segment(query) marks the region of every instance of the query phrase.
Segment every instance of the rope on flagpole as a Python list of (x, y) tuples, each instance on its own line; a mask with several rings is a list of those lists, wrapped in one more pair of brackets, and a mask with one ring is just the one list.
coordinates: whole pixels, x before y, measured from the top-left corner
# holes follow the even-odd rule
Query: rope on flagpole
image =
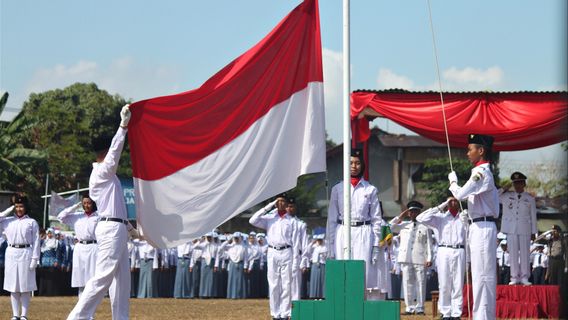
[[(433, 49), (436, 71), (437, 79), (442, 111), (444, 128), (449, 162), (451, 171), (454, 171), (449, 140), (449, 136), (448, 132), (444, 101), (441, 78), (440, 75), (439, 61), (438, 56), (432, 17), (430, 0), (427, 0), (428, 7), (429, 21), (432, 39)], [(469, 282), (469, 270), (467, 267), (467, 247), (465, 251), (466, 269), (466, 282), (467, 288), (471, 288)], [(468, 318), (469, 320), (471, 317), (471, 305), (469, 291), (467, 294)], [(467, 245), (468, 239), (468, 227), (466, 224), (466, 234), (465, 241)], [(461, 201), (457, 200), (460, 206), (460, 210), (463, 211), (463, 207)]]

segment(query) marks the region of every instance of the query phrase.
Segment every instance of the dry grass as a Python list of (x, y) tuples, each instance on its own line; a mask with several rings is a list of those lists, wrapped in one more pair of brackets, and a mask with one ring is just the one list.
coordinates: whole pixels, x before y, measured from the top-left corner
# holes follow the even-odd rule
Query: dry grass
[[(130, 299), (130, 314), (132, 320), (155, 319), (199, 319), (203, 320), (222, 319), (248, 320), (253, 319), (270, 319), (268, 301), (264, 299), (252, 300), (253, 299), (243, 300), (215, 299), (206, 300), (198, 299), (182, 299), (162, 298), (158, 299)], [(55, 320), (65, 319), (77, 301), (77, 297), (32, 297), (29, 313), (29, 320)], [(111, 319), (109, 298), (103, 300), (96, 313), (96, 319), (100, 320)], [(4, 296), (0, 298), (0, 319), (7, 319), (11, 317), (11, 307), (9, 297)], [(401, 319), (409, 320), (422, 319), (431, 319), (431, 302), (426, 302), (426, 309), (428, 316), (402, 316)]]

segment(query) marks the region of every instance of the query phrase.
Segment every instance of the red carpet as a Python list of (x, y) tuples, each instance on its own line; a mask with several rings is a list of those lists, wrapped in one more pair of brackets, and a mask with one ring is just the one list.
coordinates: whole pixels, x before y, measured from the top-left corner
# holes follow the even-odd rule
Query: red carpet
[[(561, 301), (559, 286), (545, 285), (539, 285), (525, 286), (517, 285), (513, 286), (505, 285), (497, 285), (497, 307), (496, 314), (497, 318), (514, 319), (539, 318), (559, 318)], [(473, 299), (470, 291), (469, 286), (464, 286), (464, 300), (463, 313), (462, 317), (468, 317), (467, 302), (467, 298), (466, 294), (470, 293), (470, 301), (473, 306)]]

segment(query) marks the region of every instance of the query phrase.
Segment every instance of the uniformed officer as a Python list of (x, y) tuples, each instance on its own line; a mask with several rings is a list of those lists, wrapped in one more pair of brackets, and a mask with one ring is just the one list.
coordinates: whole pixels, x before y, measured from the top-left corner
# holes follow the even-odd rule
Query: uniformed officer
[(436, 262), (439, 286), (439, 291), (438, 310), (442, 314), (442, 320), (459, 320), (462, 314), (463, 296), (462, 290), (464, 281), (465, 265), (465, 247), (466, 229), (459, 217), (460, 206), (458, 201), (453, 197), (449, 197), (447, 201), (438, 206), (425, 211), (417, 216), (416, 220), (437, 231), (438, 237), (438, 246)]
[(372, 256), (381, 254), (379, 247), (382, 213), (381, 213), (377, 188), (363, 178), (365, 166), (362, 149), (352, 149), (350, 160), (351, 190), (351, 226), (344, 225), (344, 197), (343, 182), (338, 183), (332, 188), (328, 212), (326, 233), (327, 237), (328, 258), (347, 259), (344, 255), (344, 240), (347, 227), (351, 229), (351, 245), (352, 259), (365, 261), (365, 270), (366, 288), (372, 289), (377, 287), (377, 274), (372, 267)]
[[(297, 213), (296, 199), (292, 197), (288, 197), (288, 204), (286, 208), (287, 213), (292, 217), (297, 225), (297, 229), (299, 234), (299, 238), (300, 242), (298, 255), (302, 256), (306, 252), (308, 245), (307, 226), (305, 222), (298, 218)], [(292, 300), (301, 300), (301, 292), (303, 291), (302, 282), (303, 274), (307, 270), (307, 266), (301, 265), (303, 259), (298, 259), (301, 261), (297, 261), (298, 265), (292, 267)]]
[[(390, 222), (392, 232), (398, 232), (400, 236), (400, 241), (398, 255), (398, 261), (401, 265), (405, 305), (406, 307), (405, 314), (411, 314), (424, 315), (424, 304), (426, 296), (426, 279), (425, 268), (429, 268), (432, 264), (432, 232), (426, 225), (417, 221), (416, 218), (424, 206), (419, 201), (410, 201), (407, 206), (407, 209), (398, 216), (393, 218)], [(404, 217), (409, 217), (410, 220), (403, 221)]]
[(473, 302), (473, 319), (496, 319), (496, 262), (496, 241), (497, 231), (495, 220), (499, 214), (499, 201), (498, 194), (490, 168), (491, 150), (494, 139), (489, 135), (472, 134), (468, 135), (468, 146), (467, 157), (474, 166), (469, 179), (461, 188), (458, 184), (457, 173), (451, 172), (448, 176), (450, 184), (449, 189), (457, 200), (468, 200), (468, 210), (461, 213), (460, 218), (465, 223), (470, 220), (468, 241), (471, 255), (471, 259)]
[(523, 174), (519, 172), (514, 172), (511, 176), (514, 190), (509, 192), (510, 185), (506, 186), (501, 189), (499, 198), (503, 208), (503, 212), (501, 224), (501, 232), (507, 234), (507, 242), (510, 258), (510, 269), (511, 273), (509, 285), (517, 284), (530, 285), (529, 279), (530, 275), (530, 263), (529, 258), (531, 234), (537, 234), (536, 206), (534, 197), (525, 191), (526, 181), (527, 177)]
[[(97, 245), (95, 231), (99, 217), (96, 211), (96, 206), (92, 200), (86, 195), (84, 195), (81, 202), (63, 210), (57, 215), (57, 219), (62, 223), (72, 227), (77, 238), (77, 242), (73, 251), (73, 264), (71, 282), (71, 286), (78, 289), (79, 296), (81, 295), (87, 282), (94, 274), (96, 266), (96, 259)], [(80, 207), (84, 210), (79, 211)]]
[(532, 263), (532, 274), (533, 284), (538, 285), (545, 285), (545, 276), (546, 270), (548, 266), (548, 259), (547, 255), (543, 252), (544, 250), (544, 244), (536, 244), (534, 249), (532, 249), (536, 251), (531, 255)]
[(508, 283), (511, 278), (510, 263), (510, 256), (508, 250), (508, 241), (503, 239), (500, 243), (500, 249), (497, 255), (497, 262), (499, 269), (499, 280), (498, 284), (504, 285)]
[[(298, 265), (300, 241), (296, 223), (286, 210), (288, 200), (286, 194), (280, 194), (275, 200), (256, 212), (249, 220), (252, 225), (266, 230), (268, 246), (267, 261), (267, 275), (269, 287), (269, 299), (271, 316), (275, 319), (288, 319), (291, 315), (291, 291), (292, 271), (293, 265)], [(276, 204), (276, 209), (272, 209)]]
[(39, 226), (36, 221), (27, 215), (28, 205), (28, 201), (26, 197), (22, 196), (17, 196), (13, 207), (15, 215), (11, 217), (7, 217), (13, 210), (6, 210), (0, 216), (0, 234), (4, 233), (8, 244), (5, 257), (4, 282), (3, 289), (11, 293), (11, 301), (13, 316), (12, 320), (27, 320), (27, 313), (31, 297), (31, 292), (37, 290), (35, 270), (38, 264), (40, 253)]

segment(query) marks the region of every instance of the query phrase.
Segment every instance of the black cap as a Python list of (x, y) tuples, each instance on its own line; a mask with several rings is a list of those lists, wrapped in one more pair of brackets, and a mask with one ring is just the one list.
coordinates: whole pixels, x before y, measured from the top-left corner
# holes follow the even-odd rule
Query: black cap
[(20, 195), (16, 195), (14, 202), (14, 204), (24, 204), (26, 207), (28, 204), (28, 198), (25, 196)]
[(407, 208), (411, 210), (415, 209), (419, 210), (423, 209), (424, 206), (419, 202), (417, 201), (411, 201), (407, 204)]
[(103, 151), (109, 149), (112, 141), (112, 136), (104, 135), (102, 135), (92, 140), (92, 147), (93, 151), (98, 152)]
[(275, 199), (278, 198), (283, 198), (287, 200), (285, 201), (288, 201), (288, 197), (287, 193), (283, 192), (285, 193), (282, 193), (276, 196)]
[(527, 180), (527, 177), (523, 174), (519, 172), (515, 172), (511, 175), (511, 179), (513, 182), (518, 181), (523, 181)]
[(555, 225), (552, 226), (552, 229), (558, 231), (558, 232), (562, 232), (562, 230), (560, 226), (555, 224)]
[(495, 139), (491, 136), (487, 135), (475, 134), (469, 134), (468, 137), (468, 143), (471, 144), (475, 144), (482, 145), (486, 147), (491, 148)]
[(288, 203), (295, 204), (296, 203), (295, 198), (291, 197), (288, 198)]
[(363, 161), (363, 151), (362, 149), (354, 148), (352, 149), (351, 150), (351, 157), (356, 157), (360, 158), (361, 161)]

